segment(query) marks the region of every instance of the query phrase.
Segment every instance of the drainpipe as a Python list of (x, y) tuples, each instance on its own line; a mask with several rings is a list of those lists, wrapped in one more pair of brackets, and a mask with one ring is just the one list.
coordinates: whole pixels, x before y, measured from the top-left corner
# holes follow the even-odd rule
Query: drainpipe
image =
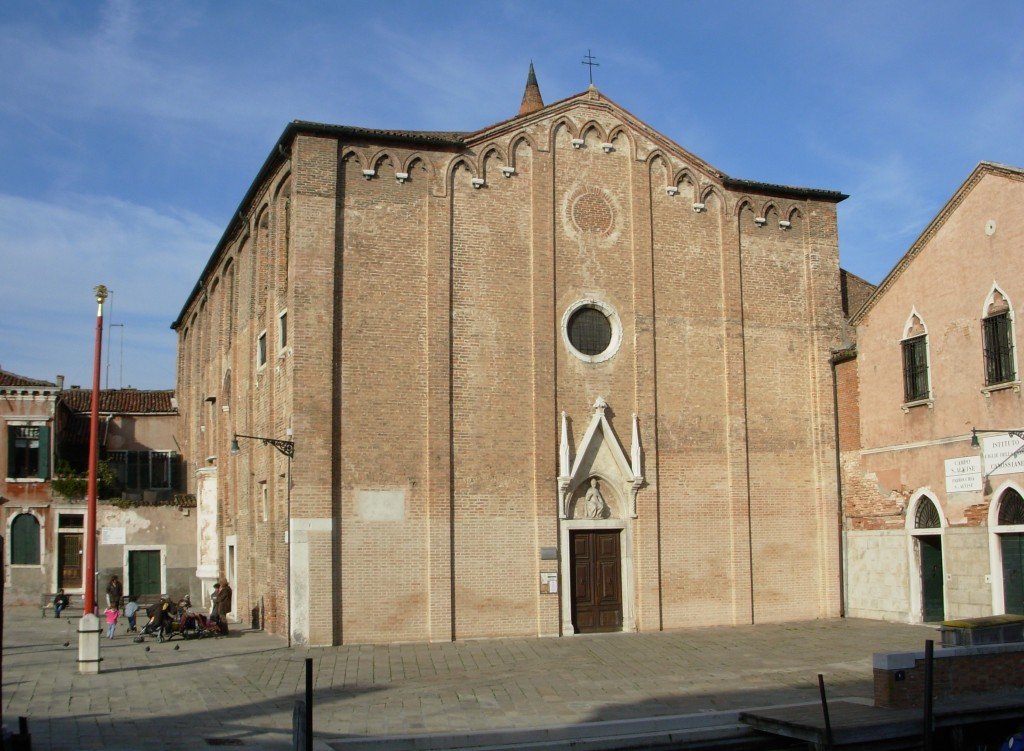
[(840, 437), (837, 365), (856, 358), (855, 345), (845, 349), (833, 351), (830, 363), (832, 378), (833, 414), (835, 441), (838, 531), (839, 553), (838, 560), (839, 572), (840, 617), (846, 617), (845, 556), (846, 552), (844, 522), (844, 505)]

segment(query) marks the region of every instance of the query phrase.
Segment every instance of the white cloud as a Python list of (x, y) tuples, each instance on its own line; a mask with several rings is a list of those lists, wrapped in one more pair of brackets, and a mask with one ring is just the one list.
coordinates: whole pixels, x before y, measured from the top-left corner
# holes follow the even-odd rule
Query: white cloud
[(4, 311), (0, 323), (4, 345), (0, 366), (29, 376), (45, 378), (62, 372), (77, 383), (90, 383), (95, 307), (91, 289), (102, 282), (113, 291), (110, 321), (125, 323), (125, 385), (167, 387), (174, 383), (174, 334), (168, 330), (220, 235), (219, 227), (194, 214), (139, 205), (111, 197), (69, 194), (52, 201), (34, 200), (0, 193), (0, 224), (6, 229), (0, 238), (0, 256), (4, 257), (5, 272), (0, 280)]

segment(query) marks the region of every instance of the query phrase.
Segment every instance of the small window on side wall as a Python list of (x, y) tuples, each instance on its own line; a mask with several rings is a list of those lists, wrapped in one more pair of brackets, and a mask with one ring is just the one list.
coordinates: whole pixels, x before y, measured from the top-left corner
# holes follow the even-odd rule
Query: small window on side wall
[(288, 345), (287, 311), (282, 311), (278, 316), (278, 335), (279, 349), (284, 350)]
[(259, 334), (257, 345), (257, 366), (262, 367), (266, 365), (267, 361), (267, 336), (265, 331)]

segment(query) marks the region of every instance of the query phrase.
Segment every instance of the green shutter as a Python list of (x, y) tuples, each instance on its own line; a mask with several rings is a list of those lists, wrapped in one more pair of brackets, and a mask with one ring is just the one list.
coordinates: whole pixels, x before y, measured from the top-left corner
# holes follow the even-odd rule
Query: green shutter
[(170, 487), (172, 490), (179, 491), (184, 489), (181, 482), (181, 459), (180, 455), (176, 453), (172, 453), (170, 459)]
[(15, 517), (11, 527), (11, 564), (16, 565), (38, 565), (40, 561), (39, 532), (39, 524), (36, 518), (31, 514), (22, 513)]
[(8, 449), (7, 456), (7, 460), (6, 477), (14, 478), (14, 470), (16, 461), (15, 446), (16, 427), (8, 427), (7, 432), (7, 445)]
[(48, 479), (49, 475), (50, 461), (50, 430), (49, 426), (39, 426), (39, 448), (38, 471), (37, 476), (42, 479)]

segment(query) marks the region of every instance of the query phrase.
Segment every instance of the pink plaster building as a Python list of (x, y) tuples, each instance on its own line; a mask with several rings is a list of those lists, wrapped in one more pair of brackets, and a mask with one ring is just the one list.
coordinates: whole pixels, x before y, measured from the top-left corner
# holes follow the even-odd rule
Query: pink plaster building
[(1024, 611), (1024, 460), (1023, 441), (1011, 433), (1024, 427), (1016, 313), (1024, 303), (1024, 169), (983, 162), (975, 169), (852, 319), (856, 331), (856, 348), (837, 358), (844, 535), (845, 590), (848, 615), (916, 622)]

